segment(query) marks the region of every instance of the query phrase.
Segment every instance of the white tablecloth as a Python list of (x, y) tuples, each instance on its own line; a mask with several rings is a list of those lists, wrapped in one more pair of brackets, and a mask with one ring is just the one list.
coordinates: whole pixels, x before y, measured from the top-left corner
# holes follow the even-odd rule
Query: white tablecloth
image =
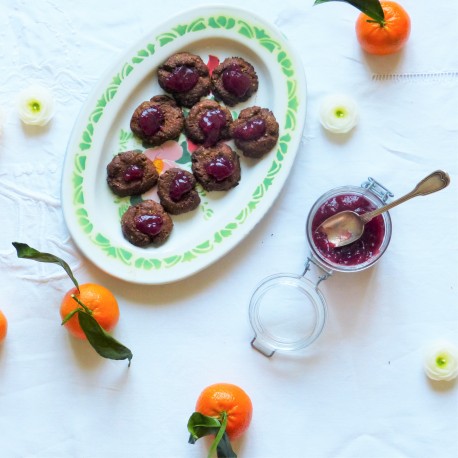
[[(212, 267), (180, 282), (159, 286), (140, 286), (122, 282), (100, 271), (77, 250), (66, 229), (60, 202), (60, 180), (67, 144), (76, 116), (96, 83), (117, 57), (163, 20), (188, 7), (207, 4), (198, 0), (109, 2), (4, 0), (0, 5), (1, 74), (0, 105), (4, 117), (0, 149), (0, 208), (3, 216), (0, 231), (0, 307), (9, 320), (8, 337), (0, 347), (0, 456), (5, 457), (205, 457), (208, 445), (204, 440), (189, 446), (186, 425), (201, 389), (217, 381), (236, 383), (250, 395), (255, 409), (249, 431), (233, 445), (239, 456), (255, 458), (344, 457), (456, 457), (458, 453), (458, 388), (455, 383), (431, 383), (422, 370), (422, 346), (440, 337), (457, 344), (458, 230), (457, 156), (458, 136), (458, 36), (456, 0), (437, 3), (402, 0), (412, 19), (412, 33), (406, 49), (399, 54), (380, 58), (362, 53), (353, 31), (358, 10), (339, 2), (313, 7), (313, 1), (232, 0), (231, 5), (247, 8), (279, 27), (302, 59), (307, 82), (307, 118), (301, 146), (289, 179), (271, 210), (243, 242)], [(336, 274), (321, 285), (330, 309), (323, 335), (307, 350), (266, 358), (249, 346), (253, 335), (248, 318), (248, 303), (254, 287), (265, 276), (279, 272), (301, 272), (309, 249), (304, 236), (305, 217), (314, 201), (327, 190), (346, 184), (357, 185), (372, 175), (398, 196), (412, 189), (415, 183), (435, 169), (447, 170), (453, 183), (444, 192), (416, 199), (391, 211), (394, 231), (388, 251), (375, 267), (354, 275)], [(115, 292), (121, 307), (121, 319), (113, 335), (134, 350), (132, 365), (100, 358), (86, 343), (73, 340), (59, 324), (59, 307), (62, 296), (72, 285), (60, 268), (17, 259), (11, 243), (16, 240), (67, 259), (79, 281), (101, 283)], [(22, 125), (13, 106), (18, 92), (35, 82), (51, 88), (57, 100), (57, 115), (46, 128), (34, 129)], [(318, 111), (321, 98), (333, 92), (345, 92), (357, 101), (361, 119), (351, 135), (332, 136), (319, 125)]]

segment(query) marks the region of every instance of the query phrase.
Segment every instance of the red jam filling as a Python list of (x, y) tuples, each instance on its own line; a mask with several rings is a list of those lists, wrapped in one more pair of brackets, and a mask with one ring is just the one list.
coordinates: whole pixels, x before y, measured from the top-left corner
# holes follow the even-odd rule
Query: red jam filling
[(151, 106), (142, 112), (139, 118), (139, 126), (143, 133), (148, 136), (155, 135), (160, 129), (164, 121), (164, 116), (162, 110), (157, 106)]
[(144, 170), (142, 167), (135, 165), (129, 165), (124, 172), (123, 176), (123, 180), (126, 182), (130, 182), (138, 180), (141, 180), (144, 176)]
[(221, 181), (227, 178), (232, 175), (235, 169), (234, 163), (230, 160), (223, 156), (218, 156), (209, 162), (205, 166), (205, 171), (217, 181)]
[(249, 76), (245, 74), (240, 66), (236, 64), (232, 64), (225, 69), (222, 74), (222, 82), (225, 89), (230, 93), (238, 97), (243, 97), (248, 91), (251, 85), (251, 80)]
[(341, 211), (348, 210), (361, 214), (374, 210), (377, 207), (364, 196), (349, 194), (343, 194), (331, 198), (321, 205), (313, 218), (311, 226), (313, 242), (320, 253), (328, 260), (336, 264), (348, 266), (354, 266), (364, 263), (374, 256), (378, 253), (383, 242), (385, 234), (385, 228), (383, 216), (379, 215), (365, 225), (365, 229), (363, 234), (360, 239), (348, 245), (341, 247), (335, 247), (330, 243), (324, 234), (316, 230), (321, 223), (329, 217)]
[(193, 189), (193, 185), (189, 176), (181, 171), (177, 172), (171, 184), (169, 192), (170, 197), (174, 202), (178, 202), (186, 193)]
[(234, 129), (233, 136), (236, 139), (247, 141), (251, 141), (256, 140), (260, 138), (265, 134), (266, 130), (266, 124), (263, 118), (254, 118), (238, 126)]
[(190, 67), (182, 65), (175, 68), (166, 79), (165, 84), (166, 89), (171, 92), (186, 92), (192, 89), (197, 83), (199, 78), (199, 74), (195, 68)]
[(145, 234), (152, 236), (159, 234), (162, 229), (163, 223), (163, 218), (159, 215), (154, 214), (150, 215), (141, 215), (137, 216), (134, 220), (136, 229)]
[(202, 131), (204, 135), (204, 147), (212, 146), (217, 143), (220, 136), (221, 129), (225, 127), (226, 123), (226, 115), (221, 109), (217, 108), (209, 110), (200, 118), (199, 123), (199, 127)]

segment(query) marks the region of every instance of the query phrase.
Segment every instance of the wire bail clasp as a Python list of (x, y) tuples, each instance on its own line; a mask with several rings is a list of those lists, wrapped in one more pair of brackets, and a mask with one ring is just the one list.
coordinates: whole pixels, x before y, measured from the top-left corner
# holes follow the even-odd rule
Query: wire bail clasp
[(315, 285), (317, 288), (319, 284), (331, 276), (333, 272), (331, 270), (327, 270), (312, 257), (307, 257), (307, 260), (304, 269), (303, 273), (301, 274), (303, 278), (311, 268), (311, 264), (315, 265), (323, 274), (318, 276), (318, 280)]
[(371, 191), (381, 199), (383, 203), (387, 202), (389, 198), (393, 198), (394, 194), (381, 184), (377, 181), (371, 177), (368, 177), (368, 180), (362, 183), (361, 186), (363, 188)]

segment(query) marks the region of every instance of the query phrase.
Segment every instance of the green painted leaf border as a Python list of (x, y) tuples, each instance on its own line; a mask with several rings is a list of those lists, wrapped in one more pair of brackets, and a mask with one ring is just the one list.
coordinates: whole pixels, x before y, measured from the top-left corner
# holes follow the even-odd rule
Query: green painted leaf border
[[(220, 15), (200, 16), (191, 22), (177, 25), (167, 32), (159, 34), (152, 43), (148, 43), (143, 49), (138, 50), (113, 78), (96, 103), (95, 107), (88, 118), (86, 127), (83, 131), (79, 143), (79, 150), (74, 157), (73, 180), (73, 202), (75, 209), (75, 216), (83, 231), (97, 247), (109, 257), (122, 263), (146, 271), (172, 268), (178, 264), (191, 262), (198, 257), (212, 252), (216, 246), (223, 243), (248, 220), (266, 194), (280, 171), (291, 140), (291, 132), (296, 128), (299, 105), (296, 71), (293, 66), (292, 60), (281, 44), (269, 35), (262, 26), (255, 25), (237, 17)], [(85, 199), (83, 186), (87, 155), (91, 147), (95, 128), (102, 117), (105, 109), (115, 97), (121, 84), (138, 65), (143, 63), (155, 54), (157, 48), (166, 46), (178, 38), (190, 33), (195, 33), (207, 29), (219, 29), (232, 30), (250, 40), (255, 40), (270, 53), (275, 56), (279, 66), (286, 79), (288, 97), (286, 114), (283, 127), (283, 134), (279, 139), (275, 156), (267, 174), (256, 188), (249, 202), (235, 217), (234, 221), (228, 223), (206, 240), (186, 252), (163, 258), (144, 256), (136, 256), (128, 249), (114, 246), (105, 235), (96, 232), (85, 207)]]

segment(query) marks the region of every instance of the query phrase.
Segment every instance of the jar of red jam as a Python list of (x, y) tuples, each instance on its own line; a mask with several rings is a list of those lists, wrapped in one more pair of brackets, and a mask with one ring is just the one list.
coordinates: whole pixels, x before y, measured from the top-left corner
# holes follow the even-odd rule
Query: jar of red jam
[(346, 210), (350, 210), (360, 214), (369, 212), (383, 206), (392, 194), (385, 188), (370, 177), (362, 186), (344, 186), (333, 189), (324, 194), (316, 201), (308, 215), (306, 226), (306, 232), (313, 256), (317, 262), (334, 271), (345, 272), (354, 272), (368, 268), (378, 261), (388, 246), (391, 236), (391, 219), (388, 212), (382, 213), (365, 225), (364, 232), (360, 239), (348, 245), (340, 247), (334, 247), (328, 241), (325, 235), (316, 229), (324, 221), (335, 214)]
[[(256, 288), (251, 298), (249, 310), (249, 317), (255, 336), (251, 343), (254, 348), (270, 358), (277, 351), (298, 350), (307, 347), (319, 337), (325, 325), (327, 310), (325, 298), (318, 286), (322, 281), (327, 279), (335, 272), (356, 272), (372, 266), (381, 258), (389, 243), (391, 235), (391, 219), (388, 212), (382, 213), (366, 225), (363, 235), (360, 239), (346, 246), (337, 248), (330, 246), (326, 238), (316, 230), (325, 219), (340, 211), (351, 210), (362, 214), (383, 206), (394, 195), (374, 179), (370, 178), (360, 186), (344, 186), (333, 189), (324, 194), (314, 203), (307, 217), (306, 232), (311, 251), (302, 274), (281, 273), (264, 279)], [(316, 266), (318, 273), (316, 280), (310, 279), (312, 265)]]

